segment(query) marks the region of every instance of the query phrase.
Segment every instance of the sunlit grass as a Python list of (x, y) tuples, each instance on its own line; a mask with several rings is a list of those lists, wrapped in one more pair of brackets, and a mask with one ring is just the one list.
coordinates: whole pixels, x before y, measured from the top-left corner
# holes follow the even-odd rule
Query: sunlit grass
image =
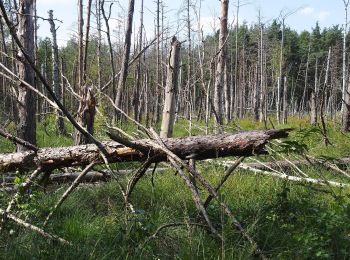
[[(136, 214), (129, 213), (126, 221), (124, 201), (116, 181), (88, 186), (83, 185), (74, 192), (57, 211), (47, 227), (47, 231), (60, 236), (72, 242), (74, 247), (66, 247), (49, 241), (34, 233), (11, 224), (7, 226), (0, 238), (0, 258), (11, 259), (131, 259), (244, 259), (253, 258), (253, 249), (238, 233), (232, 226), (232, 221), (225, 216), (219, 204), (215, 200), (208, 206), (208, 211), (215, 226), (223, 233), (224, 243), (219, 241), (202, 228), (187, 225), (165, 229), (155, 238), (144, 244), (147, 239), (163, 224), (175, 222), (198, 222), (198, 210), (193, 202), (191, 194), (175, 171), (171, 169), (164, 172), (156, 172), (152, 183), (152, 176), (148, 174), (140, 180), (131, 197), (131, 201), (136, 210)], [(349, 233), (350, 229), (350, 189), (329, 189), (325, 192), (264, 176), (257, 175), (239, 169), (225, 184), (220, 191), (220, 199), (228, 204), (236, 217), (244, 226), (247, 231), (256, 241), (268, 257), (278, 259), (311, 259), (322, 258), (345, 259), (350, 255)], [(350, 146), (349, 135), (341, 133), (328, 121), (328, 134), (332, 145), (326, 147), (318, 127), (310, 127), (307, 119), (290, 118), (287, 126), (295, 129), (291, 134), (290, 140), (298, 140), (308, 145), (308, 153), (317, 156), (325, 156), (337, 158), (349, 156)], [(51, 187), (49, 192), (35, 191), (30, 203), (25, 202), (18, 216), (40, 227), (49, 211), (68, 186), (65, 185), (56, 192), (55, 187)], [(39, 147), (72, 145), (72, 137), (57, 136), (54, 118), (50, 118), (46, 126), (39, 123), (37, 136)], [(225, 169), (213, 161), (197, 162), (197, 169), (214, 185), (219, 181)], [(229, 125), (228, 130), (240, 129), (264, 129), (264, 124), (254, 122), (250, 119), (243, 119)], [(322, 167), (301, 167), (301, 170), (316, 178), (321, 175), (343, 181)], [(189, 123), (184, 119), (178, 119), (175, 129), (175, 136), (189, 136)], [(193, 121), (192, 134), (204, 134), (205, 124)], [(0, 150), (9, 151), (15, 147), (0, 139)], [(116, 164), (118, 169), (139, 167), (139, 163)], [(0, 202), (2, 209), (7, 203), (10, 195), (1, 192)], [(103, 138), (105, 129), (102, 120), (97, 123), (97, 132)], [(117, 180), (125, 186), (130, 176), (124, 176)], [(201, 187), (198, 192), (204, 200), (208, 193)], [(130, 123), (123, 128), (131, 134), (134, 129)], [(283, 154), (290, 159), (298, 158), (291, 154)], [(10, 126), (8, 130), (15, 132), (14, 126)], [(72, 129), (68, 124), (68, 133), (72, 133)], [(264, 161), (272, 158), (263, 156)], [(274, 159), (283, 159), (277, 155)]]

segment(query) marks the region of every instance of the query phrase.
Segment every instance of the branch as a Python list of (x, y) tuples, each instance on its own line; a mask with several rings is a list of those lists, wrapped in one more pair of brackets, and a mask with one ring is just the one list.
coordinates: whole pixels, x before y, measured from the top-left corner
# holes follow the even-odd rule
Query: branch
[(26, 147), (27, 148), (35, 152), (37, 152), (39, 148), (36, 146), (24, 140), (14, 136), (4, 130), (5, 129), (0, 128), (0, 135), (8, 139), (14, 143), (15, 144), (19, 144)]
[[(72, 244), (66, 240), (55, 235), (50, 234), (46, 232), (38, 227), (28, 223), (21, 219), (9, 213), (7, 217), (19, 225), (36, 232), (43, 236), (44, 237), (54, 241), (57, 241), (63, 244), (72, 246)], [(0, 214), (3, 214), (5, 210), (1, 209), (0, 209)]]

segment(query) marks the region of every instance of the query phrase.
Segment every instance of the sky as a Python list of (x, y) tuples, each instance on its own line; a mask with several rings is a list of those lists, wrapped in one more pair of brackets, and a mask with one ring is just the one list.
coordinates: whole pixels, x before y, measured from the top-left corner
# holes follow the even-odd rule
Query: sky
[[(286, 25), (299, 32), (303, 30), (311, 30), (318, 21), (321, 28), (344, 23), (344, 7), (343, 0), (240, 0), (241, 5), (239, 13), (239, 23), (245, 21), (249, 24), (258, 21), (258, 11), (260, 11), (263, 23), (270, 23), (274, 18), (278, 18), (282, 14), (293, 13), (285, 19)], [(59, 27), (57, 32), (58, 42), (60, 46), (64, 45), (76, 31), (77, 11), (77, 0), (37, 0), (37, 8), (38, 16), (47, 17), (47, 13), (50, 9), (54, 10), (54, 16), (64, 23), (57, 23)], [(185, 40), (184, 27), (184, 14), (180, 12), (184, 7), (185, 0), (163, 0), (167, 24), (174, 34), (176, 29), (179, 30), (178, 36), (181, 40)], [(205, 34), (211, 33), (218, 26), (220, 11), (220, 0), (201, 0), (201, 25)], [(154, 32), (154, 24), (156, 5), (154, 0), (144, 0), (145, 9), (144, 14), (144, 22), (146, 31), (146, 35), (149, 39), (153, 38)], [(117, 19), (120, 15), (124, 16), (128, 6), (128, 0), (119, 0), (119, 4), (114, 4), (112, 10), (110, 25), (111, 29), (116, 29), (118, 24)], [(39, 29), (38, 34), (40, 38), (51, 37), (49, 27), (47, 21), (39, 21)], [(229, 21), (231, 25), (235, 21), (237, 1), (230, 0), (229, 7)], [(139, 20), (140, 0), (135, 0), (135, 15), (134, 19), (137, 25)], [(191, 17), (191, 21), (194, 29), (198, 28), (198, 22), (195, 13), (192, 8)], [(191, 0), (195, 3), (198, 11), (199, 0)], [(116, 32), (113, 35), (116, 41)], [(84, 4), (88, 1), (84, 0)]]

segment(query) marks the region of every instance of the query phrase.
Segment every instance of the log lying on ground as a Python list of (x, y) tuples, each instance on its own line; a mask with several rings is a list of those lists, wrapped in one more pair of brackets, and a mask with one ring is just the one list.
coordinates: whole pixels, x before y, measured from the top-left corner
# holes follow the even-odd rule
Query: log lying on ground
[[(288, 162), (289, 161), (282, 160), (284, 161), (262, 162), (256, 162), (242, 163), (242, 166), (243, 165), (257, 169), (262, 170), (280, 170), (287, 171), (296, 167), (294, 166), (298, 166), (297, 167), (310, 165), (310, 161), (306, 160), (302, 159), (304, 160), (292, 160)], [(343, 167), (350, 164), (350, 158), (345, 157), (345, 158), (331, 160), (317, 159), (319, 160), (315, 163), (312, 159), (312, 163), (323, 165), (327, 168), (331, 164), (344, 168)], [(234, 161), (221, 161), (220, 163), (226, 166), (228, 166), (232, 165), (236, 162)]]
[[(264, 148), (268, 140), (288, 137), (288, 132), (292, 129), (243, 131), (235, 133), (229, 133), (214, 135), (186, 137), (184, 138), (170, 138), (162, 140), (169, 150), (170, 150), (182, 159), (192, 159), (201, 160), (205, 159), (229, 156), (249, 156), (257, 154), (265, 154), (266, 152)], [(0, 154), (0, 171), (4, 172), (18, 169), (27, 170), (35, 169), (40, 167), (45, 170), (50, 170), (58, 168), (76, 166), (83, 166), (92, 162), (103, 163), (103, 160), (97, 147), (92, 144), (57, 148), (46, 148), (40, 149), (36, 152), (32, 151), (4, 154)], [(134, 161), (141, 161), (145, 160), (151, 156), (157, 156), (157, 161), (161, 161), (166, 160), (166, 154), (159, 150), (155, 150), (149, 139), (144, 139), (131, 142), (137, 147), (142, 147), (143, 152), (123, 145), (115, 141), (103, 142), (108, 154), (108, 160), (110, 163)]]
[[(67, 172), (63, 173), (59, 173), (51, 174), (50, 176), (47, 184), (55, 184), (70, 183), (72, 182), (79, 176), (80, 172)], [(105, 182), (109, 181), (112, 177), (110, 173), (107, 171), (99, 172), (95, 171), (91, 171), (85, 175), (81, 180), (81, 182), (88, 182), (86, 183), (95, 182)], [(14, 176), (4, 176), (1, 185), (14, 185), (14, 184), (16, 177)], [(117, 174), (122, 175), (126, 175), (134, 173), (138, 170), (137, 169), (134, 169), (130, 170), (118, 170)], [(171, 168), (156, 168), (155, 170), (151, 169), (147, 169), (146, 173), (150, 173), (154, 171), (158, 173), (163, 172), (170, 169)]]
[[(108, 181), (113, 177), (107, 172), (99, 172), (94, 171), (87, 173), (81, 180), (81, 182), (104, 182)], [(72, 173), (54, 174), (50, 175), (49, 184), (53, 183), (55, 184), (68, 183), (72, 182), (78, 177), (80, 173), (74, 172)], [(135, 170), (120, 170), (119, 169), (118, 174), (125, 175), (130, 174), (135, 172), (137, 170), (133, 169)], [(168, 168), (161, 168), (154, 170), (157, 172), (168, 170)], [(148, 173), (153, 171), (153, 169), (149, 169), (145, 172)]]

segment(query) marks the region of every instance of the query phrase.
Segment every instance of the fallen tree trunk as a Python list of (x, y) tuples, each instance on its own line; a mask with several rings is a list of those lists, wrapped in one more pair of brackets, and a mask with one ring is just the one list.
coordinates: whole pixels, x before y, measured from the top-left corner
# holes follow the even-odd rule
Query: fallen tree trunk
[[(268, 140), (288, 137), (288, 132), (292, 129), (280, 129), (276, 130), (267, 130), (245, 131), (234, 133), (228, 133), (215, 135), (184, 137), (186, 138), (173, 138), (163, 139), (164, 143), (168, 149), (182, 159), (192, 159), (201, 160), (205, 159), (229, 156), (248, 156), (267, 153), (264, 148)], [(35, 152), (31, 151), (3, 154), (0, 155), (0, 171), (4, 172), (18, 170), (16, 169), (27, 170), (35, 169), (40, 166), (45, 171), (63, 167), (80, 166), (87, 165), (92, 162), (98, 163), (103, 163), (103, 159), (98, 148), (93, 144), (56, 148), (42, 148)], [(102, 142), (107, 152), (107, 158), (110, 163), (133, 161), (142, 161), (152, 156), (156, 156), (158, 161), (162, 161), (166, 160), (167, 156), (164, 152), (153, 148), (152, 141), (148, 139), (144, 139), (130, 142), (133, 146), (143, 148), (141, 149), (131, 148), (114, 141)]]

